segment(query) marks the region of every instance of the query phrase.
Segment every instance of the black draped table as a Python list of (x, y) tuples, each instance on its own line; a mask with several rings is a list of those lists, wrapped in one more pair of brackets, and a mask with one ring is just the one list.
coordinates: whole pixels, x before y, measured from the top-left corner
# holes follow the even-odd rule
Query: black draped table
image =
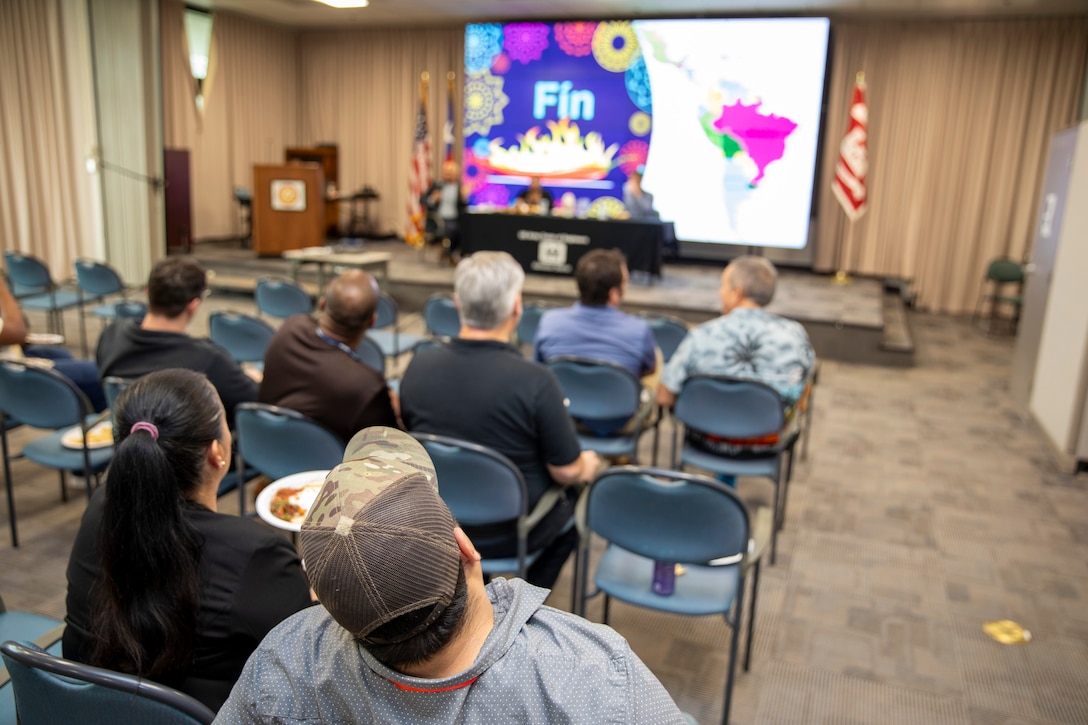
[(465, 254), (486, 250), (507, 251), (529, 272), (571, 275), (580, 257), (592, 249), (619, 249), (626, 257), (630, 271), (642, 271), (654, 276), (661, 275), (661, 249), (663, 238), (663, 224), (659, 222), (620, 220), (603, 220), (505, 214), (468, 213), (461, 217), (461, 247)]

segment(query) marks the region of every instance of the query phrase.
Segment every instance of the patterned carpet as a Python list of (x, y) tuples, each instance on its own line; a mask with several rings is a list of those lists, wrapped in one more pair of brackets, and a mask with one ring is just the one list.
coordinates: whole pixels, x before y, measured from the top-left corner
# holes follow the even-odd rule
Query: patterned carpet
[[(1006, 394), (1013, 340), (988, 337), (962, 320), (914, 314), (918, 364), (910, 369), (856, 366), (826, 361), (818, 390), (809, 459), (797, 465), (777, 565), (763, 568), (751, 672), (737, 671), (733, 723), (919, 723), (997, 725), (1088, 722), (1088, 479), (1058, 472), (1043, 436), (1015, 412)], [(70, 503), (60, 503), (55, 475), (27, 461), (13, 462), (22, 547), (16, 551), (7, 544), (6, 520), (0, 528), (0, 590), (9, 607), (63, 617), (65, 563), (85, 500), (75, 485)], [(671, 617), (615, 603), (611, 620), (681, 705), (701, 723), (720, 722), (729, 634), (721, 619)], [(1023, 624), (1034, 636), (1027, 645), (1000, 645), (981, 631), (984, 621), (1008, 618)], [(549, 602), (569, 607), (569, 566)], [(212, 296), (207, 307), (247, 308), (242, 298)], [(745, 495), (766, 495), (759, 482), (742, 480), (739, 488)], [(12, 437), (20, 443), (34, 435), (20, 429)], [(417, 315), (407, 315), (409, 330), (421, 326)], [(233, 495), (220, 502), (226, 512), (236, 505)], [(599, 606), (590, 606), (589, 617), (600, 620)]]

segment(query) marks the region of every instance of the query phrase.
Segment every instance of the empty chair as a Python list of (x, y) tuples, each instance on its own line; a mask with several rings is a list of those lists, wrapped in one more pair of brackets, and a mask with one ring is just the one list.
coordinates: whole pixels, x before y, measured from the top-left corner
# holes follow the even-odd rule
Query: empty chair
[(686, 429), (711, 438), (724, 452), (713, 453), (687, 439), (673, 446), (673, 469), (689, 466), (728, 476), (751, 476), (768, 478), (773, 484), (774, 526), (771, 533), (771, 564), (775, 562), (777, 550), (777, 532), (784, 520), (793, 449), (799, 434), (798, 415), (787, 424), (784, 401), (774, 389), (761, 382), (714, 376), (694, 376), (687, 380), (678, 397), (673, 412), (677, 424), (682, 423)]
[(638, 441), (642, 431), (643, 421), (638, 417), (643, 389), (638, 379), (626, 368), (610, 362), (565, 356), (548, 360), (547, 366), (557, 379), (566, 399), (568, 411), (577, 425), (579, 442), (584, 450), (591, 450), (608, 457), (628, 456), (634, 461), (637, 457)]
[(74, 264), (78, 289), (81, 297), (80, 311), (81, 315), (81, 326), (85, 324), (86, 304), (92, 302), (101, 302), (106, 296), (118, 294), (122, 296), (122, 301), (100, 304), (93, 307), (91, 314), (105, 321), (120, 318), (137, 319), (141, 320), (148, 310), (145, 304), (127, 299), (128, 290), (117, 272), (107, 264), (88, 259), (77, 259)]
[(296, 314), (308, 314), (312, 312), (313, 306), (313, 301), (309, 294), (299, 285), (290, 279), (261, 277), (258, 281), (255, 290), (255, 299), (258, 312), (277, 318), (286, 318)]
[[(1015, 332), (1022, 304), (1022, 289), (1024, 278), (1024, 268), (1019, 263), (1007, 258), (997, 258), (988, 265), (972, 320), (977, 323), (988, 303), (986, 331), (992, 333), (995, 320), (1002, 320), (1007, 323), (1010, 332)], [(998, 313), (1003, 306), (1011, 312), (1009, 317), (1001, 317)], [(1010, 293), (1008, 287), (1015, 284), (1014, 290)]]
[(644, 314), (643, 316), (650, 325), (657, 346), (662, 352), (664, 362), (668, 362), (688, 332), (688, 326), (681, 320), (671, 316), (652, 314)]
[(377, 317), (375, 323), (367, 334), (375, 342), (380, 346), (385, 357), (396, 357), (402, 354), (413, 350), (426, 337), (419, 335), (400, 332), (398, 324), (398, 309), (395, 301), (387, 293), (381, 293), (376, 311)]
[(108, 463), (112, 454), (112, 446), (100, 446), (88, 440), (88, 433), (94, 421), (90, 419), (92, 408), (86, 396), (68, 379), (53, 370), (11, 362), (0, 362), (0, 417), (6, 420), (9, 416), (28, 426), (55, 431), (27, 443), (20, 454), (10, 455), (6, 425), (0, 425), (0, 434), (12, 545), (18, 546), (13, 483), (10, 462), (13, 458), (24, 457), (38, 464), (59, 470), (62, 500), (67, 501), (66, 472), (77, 472), (85, 478), (88, 498), (92, 491), (91, 476), (97, 485), (99, 475)]
[[(248, 467), (274, 480), (302, 471), (332, 469), (342, 461), (346, 443), (318, 422), (296, 411), (281, 407), (251, 402), (238, 405), (235, 415), (236, 470), (239, 481), (245, 482)], [(245, 514), (244, 485), (239, 485), (239, 512)]]
[(213, 312), (209, 317), (209, 336), (212, 341), (221, 346), (239, 363), (248, 362), (256, 363), (263, 362), (265, 352), (275, 332), (269, 324), (256, 317), (230, 312)]
[(518, 322), (516, 333), (518, 344), (532, 346), (541, 317), (544, 311), (545, 311), (553, 306), (542, 303), (530, 303), (523, 305), (522, 316)]
[(508, 458), (490, 448), (447, 436), (421, 433), (412, 433), (427, 451), (433, 462), (438, 481), (440, 495), (460, 525), (469, 527), (486, 526), (516, 521), (517, 553), (512, 557), (483, 559), (481, 563), (485, 574), (514, 572), (525, 579), (529, 566), (539, 557), (539, 552), (528, 552), (528, 536), (533, 527), (550, 511), (556, 500), (555, 489), (546, 492), (532, 512), (528, 512), (528, 492), (524, 477), (516, 465)]
[(10, 641), (0, 644), (0, 653), (11, 676), (19, 719), (23, 723), (80, 723), (86, 725), (103, 725), (115, 723), (155, 723), (159, 725), (195, 725), (211, 723), (216, 715), (209, 708), (186, 694), (141, 678), (79, 663), (53, 656), (36, 647)]
[(430, 296), (426, 301), (423, 308), (423, 315), (427, 332), (434, 337), (444, 337), (449, 338), (456, 337), (460, 331), (460, 317), (453, 298), (448, 295), (435, 294)]
[[(63, 289), (54, 283), (46, 265), (35, 257), (7, 250), (5, 257), (8, 276), (12, 284), (12, 292), (24, 310), (38, 310), (46, 312), (50, 332), (64, 335), (63, 310), (82, 306), (79, 290)], [(81, 324), (81, 347), (86, 357), (87, 347), (85, 332)]]
[(365, 335), (361, 338), (355, 351), (363, 363), (385, 375), (385, 356), (380, 346), (372, 339)]
[[(581, 577), (577, 580), (578, 613), (585, 615), (585, 601), (599, 594), (604, 594), (603, 621), (607, 624), (611, 597), (633, 605), (675, 614), (693, 616), (721, 614), (732, 631), (727, 668), (722, 722), (728, 724), (737, 651), (743, 617), (747, 573), (753, 572), (752, 594), (748, 617), (745, 671), (749, 667), (762, 543), (772, 525), (769, 508), (752, 515), (730, 487), (705, 477), (653, 468), (622, 466), (604, 471), (588, 489), (578, 523), (583, 535), (579, 556)], [(590, 590), (588, 553), (593, 535), (603, 538), (608, 545), (594, 572)]]

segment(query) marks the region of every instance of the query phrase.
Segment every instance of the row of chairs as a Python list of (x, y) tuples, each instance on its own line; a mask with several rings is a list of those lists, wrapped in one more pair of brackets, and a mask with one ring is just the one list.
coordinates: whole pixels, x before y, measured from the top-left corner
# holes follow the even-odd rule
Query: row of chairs
[[(87, 259), (77, 259), (74, 264), (76, 287), (55, 284), (47, 266), (35, 257), (8, 250), (5, 255), (6, 273), (11, 284), (12, 293), (18, 300), (23, 309), (46, 312), (49, 332), (64, 335), (63, 311), (77, 307), (80, 313), (80, 337), (83, 356), (88, 357), (86, 326), (87, 305), (94, 304), (91, 314), (104, 322), (118, 318), (142, 319), (147, 309), (144, 303), (129, 299), (131, 292), (117, 272), (105, 263)], [(122, 300), (107, 304), (102, 301), (113, 295), (120, 295)]]

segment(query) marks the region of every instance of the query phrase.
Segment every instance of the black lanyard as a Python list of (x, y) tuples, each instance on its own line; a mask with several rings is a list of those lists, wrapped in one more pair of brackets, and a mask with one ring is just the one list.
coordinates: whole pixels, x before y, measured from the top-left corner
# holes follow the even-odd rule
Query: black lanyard
[(343, 342), (333, 339), (321, 330), (318, 326), (315, 331), (319, 338), (331, 345), (338, 348), (347, 354), (353, 359), (359, 362), (362, 362), (360, 356), (352, 349)]

